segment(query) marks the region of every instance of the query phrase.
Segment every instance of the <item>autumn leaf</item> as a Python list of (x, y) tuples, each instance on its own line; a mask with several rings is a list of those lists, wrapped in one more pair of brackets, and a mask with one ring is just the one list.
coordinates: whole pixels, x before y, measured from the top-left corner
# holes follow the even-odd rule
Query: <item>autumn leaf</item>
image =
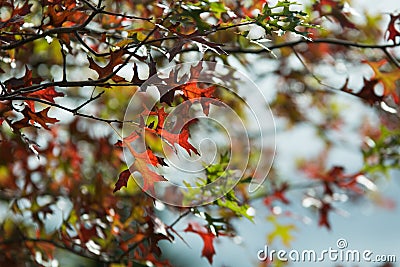
[(48, 27), (53, 27), (72, 26), (79, 23), (83, 23), (88, 16), (81, 7), (77, 7), (75, 1), (67, 1), (64, 7), (59, 4), (49, 4), (47, 7), (47, 12), (44, 14), (49, 18)]
[(199, 153), (195, 147), (191, 144), (190, 144), (188, 140), (190, 136), (189, 126), (197, 122), (196, 118), (188, 122), (182, 119), (179, 123), (176, 123), (175, 128), (166, 130), (165, 127), (165, 119), (168, 117), (169, 113), (165, 112), (165, 108), (160, 108), (150, 113), (150, 115), (156, 115), (158, 119), (158, 123), (155, 130), (146, 127), (146, 131), (158, 134), (161, 138), (165, 140), (172, 146), (178, 144), (188, 152), (188, 154), (191, 154), (192, 150), (195, 154), (199, 155)]
[(17, 129), (19, 129), (32, 126), (34, 122), (38, 123), (39, 124), (44, 128), (48, 130), (50, 130), (50, 128), (46, 125), (49, 124), (53, 124), (59, 121), (58, 119), (49, 117), (48, 116), (47, 114), (50, 109), (50, 107), (46, 108), (41, 111), (37, 112), (32, 111), (29, 107), (25, 107), (21, 112), (25, 117), (23, 119), (13, 123), (12, 126)]
[(275, 216), (268, 216), (267, 219), (270, 222), (274, 225), (274, 229), (269, 235), (268, 233), (267, 240), (270, 245), (275, 239), (279, 238), (286, 247), (290, 246), (291, 241), (293, 241), (293, 234), (292, 232), (297, 229), (296, 228), (293, 224), (284, 225), (279, 223), (276, 218)]
[[(114, 67), (123, 63), (124, 62), (122, 58), (124, 54), (124, 50), (122, 49), (118, 49), (120, 50), (112, 51), (110, 53), (110, 59), (109, 63), (105, 66), (104, 67), (100, 67), (92, 58), (88, 56), (89, 64), (89, 68), (95, 70), (98, 74), (98, 79), (102, 79), (108, 77), (109, 75), (113, 73)], [(115, 82), (120, 82), (125, 81), (125, 79), (117, 75), (114, 75), (110, 78)]]
[(318, 225), (322, 227), (324, 226), (325, 227), (330, 230), (331, 228), (331, 226), (328, 219), (329, 212), (333, 210), (333, 209), (330, 203), (326, 202), (322, 202), (321, 205), (321, 206), (318, 211), (319, 211), (319, 221)]
[(127, 169), (123, 171), (119, 174), (119, 177), (115, 185), (115, 187), (113, 191), (114, 193), (119, 190), (124, 186), (127, 187), (127, 184), (131, 174), (129, 170), (130, 169)]
[(25, 75), (19, 78), (11, 78), (5, 81), (4, 83), (6, 87), (8, 92), (26, 87), (32, 86), (33, 84), (37, 84), (41, 82), (43, 80), (39, 77), (33, 78), (32, 75), (32, 70), (30, 70), (26, 65), (25, 67)]
[(367, 64), (373, 69), (374, 73), (373, 77), (371, 77), (371, 80), (377, 79), (383, 86), (384, 90), (383, 95), (386, 96), (391, 95), (393, 98), (396, 104), (399, 104), (399, 97), (397, 91), (396, 83), (400, 78), (400, 69), (396, 69), (392, 71), (388, 72), (384, 72), (379, 69), (388, 62), (385, 58), (377, 62), (362, 61)]
[(22, 17), (30, 13), (30, 10), (33, 5), (34, 4), (29, 4), (29, 2), (30, 1), (26, 0), (22, 6), (20, 8), (19, 6), (13, 9), (12, 15), (11, 17), (17, 16), (18, 15)]
[(241, 11), (245, 17), (247, 16), (252, 18), (253, 17), (256, 15), (253, 15), (258, 13), (254, 12), (258, 10), (258, 12), (262, 11), (264, 6), (265, 5), (267, 4), (267, 0), (256, 0), (258, 1), (246, 2), (240, 2), (241, 4)]
[(126, 143), (124, 140), (124, 146), (127, 146), (130, 152), (135, 159), (134, 163), (126, 170), (120, 173), (119, 177), (115, 186), (114, 193), (119, 190), (120, 190), (122, 186), (126, 186), (131, 173), (136, 171), (140, 172), (143, 178), (143, 184), (142, 189), (145, 191), (149, 191), (154, 193), (154, 183), (167, 180), (164, 177), (151, 170), (148, 165), (156, 166), (159, 165), (167, 165), (162, 158), (158, 157), (149, 149), (141, 153), (136, 152), (130, 143)]
[(379, 96), (375, 93), (374, 89), (376, 84), (380, 81), (376, 79), (368, 80), (364, 78), (364, 84), (361, 90), (357, 93), (353, 92), (353, 89), (348, 88), (348, 83), (349, 79), (346, 79), (346, 81), (341, 90), (342, 91), (353, 95), (359, 97), (371, 105), (375, 103), (379, 103), (383, 100), (383, 96)]
[(272, 194), (270, 194), (266, 197), (264, 199), (264, 204), (268, 206), (272, 206), (270, 205), (275, 201), (280, 201), (285, 204), (289, 204), (290, 203), (288, 199), (286, 198), (285, 193), (289, 188), (289, 184), (287, 183), (283, 183), (281, 186), (274, 188)]
[(394, 15), (395, 14), (390, 14), (390, 20), (387, 29), (387, 36), (386, 40), (392, 40), (394, 44), (395, 42), (396, 44), (396, 37), (400, 36), (400, 32), (397, 29), (395, 25), (396, 23), (399, 24), (400, 14)]
[[(26, 96), (41, 99), (46, 100), (52, 103), (55, 103), (54, 98), (57, 97), (63, 97), (64, 95), (63, 93), (59, 92), (56, 91), (53, 86), (45, 89), (39, 90), (35, 92), (31, 93), (25, 94)], [(32, 111), (35, 111), (35, 109), (34, 105), (35, 101), (29, 100), (28, 100), (24, 102), (26, 102)]]
[(0, 126), (1, 126), (4, 120), (7, 116), (8, 112), (9, 114), (11, 110), (12, 111), (11, 105), (9, 101), (0, 101)]
[(217, 102), (213, 100), (215, 99), (214, 95), (216, 88), (215, 86), (211, 86), (203, 89), (198, 87), (198, 83), (196, 82), (190, 82), (185, 84), (178, 87), (178, 90), (182, 90), (183, 92), (184, 99), (190, 101), (191, 103), (195, 103), (199, 102), (202, 106), (204, 114), (208, 116), (211, 102), (212, 103), (217, 103)]
[(188, 227), (183, 231), (188, 232), (192, 232), (198, 234), (202, 239), (204, 243), (204, 246), (202, 250), (202, 256), (207, 258), (207, 259), (211, 265), (213, 261), (213, 257), (216, 253), (214, 247), (213, 242), (216, 236), (211, 232), (206, 230), (199, 230), (200, 226), (196, 224), (189, 223)]

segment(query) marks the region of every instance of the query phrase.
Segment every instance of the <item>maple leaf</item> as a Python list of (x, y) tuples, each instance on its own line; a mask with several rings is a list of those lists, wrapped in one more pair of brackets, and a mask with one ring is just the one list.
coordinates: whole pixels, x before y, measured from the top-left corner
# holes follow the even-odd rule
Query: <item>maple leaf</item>
[(199, 230), (200, 226), (196, 224), (189, 223), (188, 227), (183, 231), (188, 232), (192, 232), (198, 234), (202, 239), (204, 243), (204, 246), (202, 250), (202, 256), (207, 258), (207, 259), (211, 265), (213, 261), (213, 257), (216, 253), (214, 247), (213, 242), (216, 236), (211, 232), (206, 230)]
[[(124, 50), (122, 49), (118, 49), (120, 50), (112, 51), (110, 53), (110, 59), (109, 63), (105, 66), (101, 67), (96, 63), (94, 61), (91, 57), (88, 56), (89, 64), (89, 68), (95, 70), (98, 74), (98, 79), (101, 79), (106, 77), (113, 73), (114, 67), (123, 63), (124, 62), (122, 58), (124, 54)], [(126, 80), (118, 75), (114, 75), (114, 76), (110, 78), (115, 82), (121, 82)]]
[(58, 122), (59, 120), (55, 118), (48, 117), (47, 113), (49, 112), (50, 107), (44, 109), (38, 112), (35, 112), (31, 110), (27, 105), (21, 112), (24, 116), (24, 118), (18, 121), (13, 123), (12, 126), (17, 129), (20, 129), (26, 127), (30, 127), (35, 122), (39, 124), (44, 128), (48, 130), (50, 130), (50, 128), (46, 125), (48, 124), (52, 124)]
[(67, 1), (65, 4), (61, 5), (58, 3), (52, 3), (48, 2), (47, 11), (45, 15), (49, 18), (49, 22), (47, 25), (52, 28), (55, 27), (72, 26), (78, 23), (83, 23), (88, 16), (82, 9), (85, 8), (76, 6), (77, 1)]
[(158, 108), (154, 111), (150, 112), (150, 115), (156, 115), (158, 118), (158, 123), (156, 129), (153, 129), (146, 127), (145, 130), (151, 133), (155, 133), (168, 142), (172, 147), (175, 144), (179, 144), (183, 148), (191, 155), (192, 150), (195, 154), (200, 155), (196, 148), (191, 144), (189, 143), (188, 139), (190, 136), (190, 132), (189, 128), (192, 124), (197, 122), (197, 119), (193, 119), (187, 122), (183, 118), (175, 124), (174, 128), (170, 130), (165, 130), (165, 120), (169, 114), (165, 110), (162, 106), (162, 108)]
[(133, 164), (128, 169), (121, 172), (117, 181), (115, 185), (114, 193), (119, 190), (120, 190), (122, 186), (126, 187), (131, 173), (136, 171), (140, 172), (143, 178), (143, 185), (142, 187), (143, 191), (149, 191), (154, 193), (154, 183), (167, 180), (164, 177), (151, 170), (148, 166), (149, 164), (153, 166), (162, 165), (166, 165), (163, 159), (156, 156), (150, 149), (146, 149), (144, 152), (140, 153), (136, 152), (131, 145), (124, 140), (124, 146), (128, 147), (130, 153), (134, 156), (135, 160)]
[(215, 86), (211, 86), (207, 88), (201, 89), (203, 88), (199, 88), (197, 82), (190, 82), (180, 86), (179, 87), (178, 89), (183, 91), (184, 99), (188, 100), (192, 103), (194, 103), (199, 102), (202, 106), (204, 114), (208, 116), (209, 112), (210, 104), (212, 103), (216, 103), (213, 98), (214, 98), (214, 93), (216, 89), (216, 87)]
[(383, 96), (379, 96), (375, 93), (374, 89), (376, 84), (380, 81), (376, 79), (368, 80), (364, 78), (364, 85), (360, 91), (356, 93), (353, 92), (353, 89), (348, 88), (348, 83), (349, 79), (346, 79), (346, 81), (341, 90), (342, 91), (353, 95), (359, 97), (371, 105), (375, 103), (379, 103), (383, 100)]
[[(54, 88), (53, 86), (52, 86), (35, 92), (26, 94), (26, 96), (46, 100), (52, 103), (55, 103), (54, 98), (57, 97), (62, 97), (65, 95), (61, 92), (57, 92)], [(35, 111), (35, 109), (34, 105), (35, 101), (29, 100), (28, 100), (24, 102), (26, 102), (32, 111)]]
[(390, 14), (390, 20), (387, 29), (387, 36), (386, 40), (392, 40), (394, 44), (395, 42), (396, 44), (396, 37), (399, 36), (400, 36), (400, 32), (397, 29), (395, 25), (395, 24), (400, 18), (400, 14), (396, 15), (392, 14)]
[(267, 196), (268, 197), (264, 198), (264, 204), (268, 206), (270, 206), (271, 205), (273, 201), (278, 200), (285, 204), (289, 204), (290, 203), (289, 201), (284, 194), (288, 190), (289, 186), (289, 184), (287, 183), (283, 183), (279, 188), (275, 188), (272, 194)]
[(384, 90), (383, 95), (386, 96), (391, 95), (393, 98), (396, 104), (399, 104), (399, 100), (400, 100), (396, 90), (396, 81), (400, 79), (400, 69), (396, 69), (392, 71), (388, 72), (384, 72), (380, 71), (380, 67), (381, 67), (387, 63), (387, 59), (382, 59), (381, 61), (375, 62), (364, 61), (362, 62), (367, 64), (373, 69), (374, 73), (373, 78), (372, 76), (371, 80), (375, 79), (379, 81), (383, 86)]
[(293, 232), (296, 228), (293, 224), (283, 225), (279, 223), (278, 222), (275, 216), (271, 216), (267, 217), (268, 222), (269, 221), (274, 225), (275, 229), (268, 235), (267, 240), (268, 238), (268, 243), (272, 243), (276, 238), (280, 238), (282, 242), (286, 247), (290, 247), (290, 243), (293, 239), (292, 230)]
[(40, 83), (43, 80), (39, 77), (35, 78), (32, 78), (32, 70), (28, 70), (30, 69), (26, 66), (25, 67), (25, 75), (19, 78), (11, 78), (5, 81), (4, 83), (6, 87), (8, 92), (11, 92), (11, 90), (16, 90), (22, 88), (31, 86), (31, 85)]

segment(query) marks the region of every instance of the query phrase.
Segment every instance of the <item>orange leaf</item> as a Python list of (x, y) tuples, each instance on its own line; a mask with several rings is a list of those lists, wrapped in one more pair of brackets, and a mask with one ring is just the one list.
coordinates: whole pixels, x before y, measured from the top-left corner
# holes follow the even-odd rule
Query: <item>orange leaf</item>
[(381, 67), (387, 63), (387, 59), (383, 59), (377, 62), (371, 62), (365, 61), (363, 62), (367, 64), (373, 69), (374, 73), (374, 74), (371, 80), (375, 79), (379, 81), (383, 86), (384, 87), (384, 91), (383, 95), (386, 96), (391, 95), (397, 105), (399, 102), (399, 97), (396, 91), (396, 81), (400, 79), (400, 69), (397, 69), (390, 72), (384, 72), (380, 71), (380, 67)]
[(214, 99), (215, 99), (214, 95), (216, 88), (215, 86), (211, 86), (207, 88), (201, 89), (203, 88), (199, 88), (197, 82), (190, 82), (183, 85), (179, 86), (179, 90), (183, 90), (184, 98), (192, 103), (194, 103), (199, 102), (202, 106), (204, 114), (207, 115), (209, 114), (209, 110), (210, 106), (211, 103), (215, 103)]
[(151, 170), (148, 166), (148, 164), (155, 166), (160, 162), (156, 162), (155, 157), (156, 157), (151, 150), (150, 151), (149, 149), (144, 152), (140, 153), (136, 153), (135, 157), (135, 161), (131, 166), (130, 168), (131, 172), (137, 171), (140, 172), (143, 178), (143, 188), (141, 188), (145, 191), (149, 191), (148, 190), (154, 193), (154, 183), (162, 181), (166, 181), (166, 179), (162, 176)]
[(127, 143), (124, 139), (124, 145), (126, 145), (131, 153), (135, 159), (134, 163), (128, 169), (123, 171), (119, 176), (118, 180), (115, 186), (114, 192), (118, 191), (122, 186), (126, 187), (131, 173), (137, 171), (141, 173), (143, 180), (143, 185), (142, 189), (145, 191), (150, 191), (154, 193), (154, 182), (167, 181), (164, 177), (151, 170), (148, 166), (149, 164), (154, 166), (161, 165), (166, 165), (162, 158), (157, 157), (153, 152), (149, 149), (141, 153), (136, 152), (133, 148), (130, 143)]

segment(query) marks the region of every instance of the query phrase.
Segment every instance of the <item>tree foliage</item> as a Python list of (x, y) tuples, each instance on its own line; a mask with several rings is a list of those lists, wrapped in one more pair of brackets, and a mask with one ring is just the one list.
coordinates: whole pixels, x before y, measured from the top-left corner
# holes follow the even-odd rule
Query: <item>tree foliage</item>
[[(315, 224), (329, 229), (335, 227), (329, 216), (340, 203), (342, 194), (354, 200), (362, 198), (386, 204), (374, 182), (400, 166), (399, 92), (400, 63), (395, 49), (400, 46), (399, 14), (363, 14), (356, 16), (350, 1), (322, 0), (304, 4), (283, 0), (273, 4), (268, 1), (170, 1), (48, 0), (38, 1), (0, 0), (0, 37), (0, 200), (7, 211), (0, 221), (0, 266), (24, 266), (28, 263), (51, 266), (57, 261), (57, 251), (67, 251), (104, 264), (143, 265), (150, 262), (156, 266), (170, 266), (169, 260), (162, 257), (161, 241), (172, 242), (186, 232), (198, 235), (204, 243), (201, 254), (211, 265), (216, 251), (214, 246), (219, 237), (232, 238), (237, 232), (232, 222), (242, 217), (252, 220), (251, 207), (259, 198), (270, 211), (269, 221), (276, 229), (268, 235), (268, 243), (279, 239), (289, 247), (296, 226), (279, 222), (281, 217), (292, 217), (289, 194), (292, 189), (304, 190), (303, 206), (315, 212)], [(168, 211), (176, 217), (172, 222), (162, 217), (157, 207), (159, 201), (153, 198), (157, 185), (168, 180), (163, 172), (171, 163), (166, 157), (172, 154), (201, 156), (202, 152), (190, 137), (198, 130), (203, 133), (199, 119), (190, 119), (190, 108), (200, 104), (199, 112), (207, 116), (222, 100), (240, 115), (244, 108), (242, 103), (216, 86), (204, 83), (200, 78), (205, 69), (203, 62), (216, 62), (253, 71), (256, 78), (265, 77), (266, 73), (258, 73), (254, 67), (254, 61), (269, 66), (269, 74), (277, 79), (277, 88), (262, 88), (273, 96), (270, 104), (272, 112), (284, 130), (306, 124), (314, 129), (324, 148), (318, 158), (298, 160), (298, 170), (304, 177), (303, 182), (295, 182), (289, 177), (282, 177), (274, 166), (262, 187), (252, 195), (246, 190), (250, 182), (257, 175), (252, 160), (235, 187), (205, 206), (189, 207), (193, 199), (205, 197), (206, 193), (195, 186), (211, 184), (221, 177), (228, 180), (235, 175), (235, 164), (228, 170), (229, 154), (220, 152), (215, 161), (204, 169), (205, 176), (192, 184), (185, 180), (186, 192), (165, 192), (171, 203), (182, 203), (181, 207), (167, 206)], [(357, 125), (358, 143), (356, 149), (363, 157), (363, 166), (357, 172), (348, 172), (344, 166), (328, 164), (328, 157), (337, 144), (333, 133), (346, 133), (346, 111), (337, 100), (337, 95), (356, 98), (375, 113), (378, 120), (365, 119)], [(137, 103), (135, 117), (128, 121), (124, 116), (131, 97), (138, 92), (147, 92), (146, 83), (152, 77), (158, 81), (157, 92), (160, 98), (154, 106)], [(197, 60), (182, 78), (172, 70), (166, 78), (158, 74), (164, 67)], [(180, 104), (183, 120), (171, 127), (168, 117)], [(340, 81), (330, 79), (328, 72), (338, 72)], [(132, 129), (123, 135), (123, 125), (131, 123)], [(124, 153), (130, 154), (134, 160), (128, 165)], [(131, 144), (142, 139), (142, 148)], [(352, 68), (361, 68), (366, 71), (361, 75)], [(283, 208), (285, 212), (277, 212), (276, 206)], [(218, 78), (231, 77), (229, 72)], [(176, 227), (184, 221), (187, 227)]]

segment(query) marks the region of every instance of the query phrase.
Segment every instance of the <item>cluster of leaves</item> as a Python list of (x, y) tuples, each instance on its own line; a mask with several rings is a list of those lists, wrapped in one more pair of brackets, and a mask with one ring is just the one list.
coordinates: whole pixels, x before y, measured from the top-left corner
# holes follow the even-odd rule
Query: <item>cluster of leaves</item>
[[(349, 1), (321, 0), (305, 6), (285, 0), (273, 6), (262, 0), (254, 1), (126, 1), (57, 0), (35, 1), (0, 0), (0, 205), (10, 207), (0, 223), (0, 265), (20, 266), (27, 262), (35, 262), (43, 266), (51, 266), (58, 251), (67, 251), (104, 264), (122, 263), (129, 266), (150, 262), (156, 266), (168, 266), (169, 261), (161, 258), (160, 241), (170, 242), (188, 232), (196, 234), (205, 242), (201, 253), (211, 264), (216, 251), (213, 243), (221, 236), (232, 237), (236, 232), (233, 222), (241, 216), (252, 220), (252, 200), (262, 197), (271, 215), (268, 220), (276, 229), (267, 236), (270, 243), (280, 238), (284, 245), (290, 245), (295, 225), (279, 223), (280, 216), (294, 217), (289, 206), (292, 201), (286, 194), (292, 189), (306, 189), (302, 205), (317, 211), (320, 226), (331, 228), (330, 214), (345, 196), (361, 198), (376, 190), (374, 179), (379, 179), (379, 173), (399, 167), (399, 137), (398, 128), (400, 64), (394, 49), (399, 46), (400, 32), (397, 27), (400, 15), (392, 13), (385, 29), (380, 28), (381, 15), (363, 14), (364, 21), (355, 20)], [(189, 139), (195, 121), (184, 121), (169, 131), (164, 123), (172, 108), (185, 101), (189, 105), (200, 104), (205, 115), (209, 114), (213, 100), (221, 96), (214, 86), (204, 88), (197, 80), (202, 70), (201, 64), (191, 67), (190, 77), (179, 78), (176, 72), (162, 79), (169, 87), (157, 86), (161, 98), (155, 107), (139, 107), (138, 130), (121, 139), (115, 135), (122, 130), (123, 116), (129, 99), (146, 80), (166, 65), (195, 59), (240, 64), (251, 70), (253, 57), (262, 58), (267, 64), (275, 60), (273, 73), (278, 79), (278, 88), (273, 94), (272, 110), (289, 128), (305, 124), (315, 128), (326, 149), (318, 160), (302, 161), (299, 168), (307, 178), (305, 183), (297, 184), (282, 178), (274, 171), (256, 197), (245, 191), (251, 174), (223, 197), (206, 206), (192, 209), (167, 207), (178, 218), (168, 224), (157, 209), (157, 202), (141, 190), (152, 192), (156, 183), (166, 180), (154, 167), (167, 165), (163, 156), (147, 143), (142, 151), (130, 144), (138, 139), (163, 141), (174, 153), (179, 146), (189, 154), (200, 154)], [(326, 159), (334, 144), (329, 132), (345, 130), (343, 115), (334, 98), (334, 93), (357, 97), (377, 110), (383, 124), (359, 132), (366, 141), (359, 149), (364, 156), (365, 165), (359, 172), (347, 174), (343, 166), (327, 166)], [(349, 72), (342, 82), (343, 86), (335, 87), (319, 69), (343, 69), (343, 61), (350, 68), (361, 63), (372, 70), (372, 75), (363, 78), (360, 90), (349, 85), (357, 74)], [(206, 178), (197, 185), (212, 183), (217, 178), (232, 175), (227, 169), (227, 154), (219, 156), (220, 162), (206, 167)], [(128, 179), (134, 171), (140, 172), (143, 179), (140, 188)], [(125, 167), (123, 149), (128, 149), (135, 159), (131, 166)], [(188, 184), (188, 198), (201, 194), (201, 190)], [(184, 217), (199, 218), (200, 222), (185, 222), (186, 226), (180, 227)], [(308, 109), (317, 110), (324, 119), (315, 119)], [(279, 212), (279, 204), (289, 208), (286, 212)], [(142, 118), (153, 117), (152, 121)]]

